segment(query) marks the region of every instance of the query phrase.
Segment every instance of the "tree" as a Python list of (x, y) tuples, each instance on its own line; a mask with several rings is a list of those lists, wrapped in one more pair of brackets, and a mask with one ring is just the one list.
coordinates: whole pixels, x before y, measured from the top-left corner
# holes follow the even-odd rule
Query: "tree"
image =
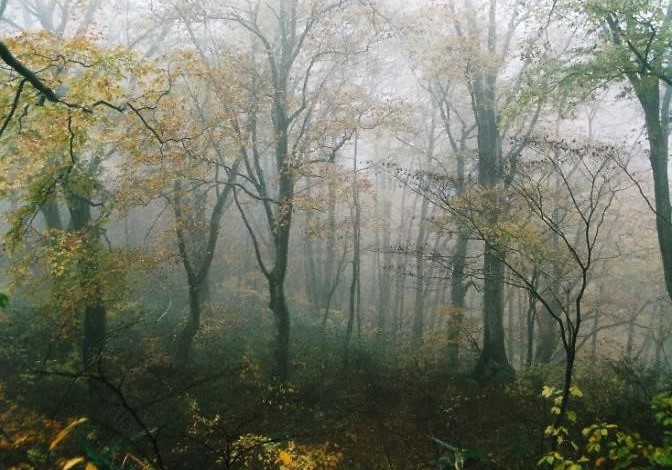
[[(483, 234), (483, 238), (497, 251), (508, 251), (507, 256), (501, 256), (514, 278), (513, 283), (519, 282), (543, 306), (544, 314), (553, 319), (560, 331), (560, 338), (565, 355), (565, 368), (561, 398), (554, 426), (558, 430), (566, 416), (568, 402), (572, 393), (573, 374), (582, 323), (584, 319), (584, 304), (592, 274), (599, 259), (599, 243), (607, 222), (609, 213), (617, 195), (624, 187), (618, 172), (616, 149), (607, 145), (576, 145), (569, 142), (532, 139), (529, 145), (534, 155), (524, 163), (526, 170), (517, 173), (510, 186), (513, 199), (518, 199), (526, 211), (521, 212), (526, 220), (509, 217), (509, 222), (502, 222), (494, 235)], [(534, 276), (529, 277), (530, 263), (536, 272)], [(473, 229), (481, 231), (476, 223)], [(537, 283), (537, 278), (546, 281)]]
[(58, 82), (66, 95), (52, 103), (43, 93), (36, 96), (17, 92), (26, 78), (17, 79), (10, 73), (3, 85), (4, 103), (23, 110), (21, 123), (6, 121), (6, 128), (12, 135), (3, 134), (1, 144), (10, 151), (2, 163), (6, 170), (0, 185), (3, 194), (11, 194), (19, 206), (12, 216), (10, 235), (13, 246), (30, 243), (26, 231), (31, 227), (38, 212), (50, 202), (63, 205), (67, 210), (67, 220), (61, 221), (58, 211), (45, 216), (47, 227), (35, 241), (42, 248), (36, 252), (48, 255), (45, 270), (55, 283), (54, 303), (70, 313), (82, 313), (82, 360), (85, 368), (93, 367), (100, 357), (105, 343), (107, 308), (106, 296), (111, 286), (103, 265), (115, 262), (105, 252), (100, 243), (105, 224), (113, 206), (108, 192), (100, 178), (104, 170), (104, 162), (113, 153), (114, 137), (110, 135), (103, 139), (101, 134), (118, 113), (91, 112), (101, 99), (122, 100), (126, 91), (123, 79), (136, 65), (125, 51), (103, 51), (83, 38), (59, 39), (46, 32), (23, 35), (13, 39), (9, 45), (15, 50), (26, 51), (23, 56), (27, 69), (41, 70), (40, 80), (49, 89), (56, 88), (49, 83)]
[[(649, 161), (652, 169), (654, 197), (649, 206), (655, 214), (658, 242), (663, 268), (664, 280), (668, 294), (672, 299), (672, 207), (670, 201), (668, 162), (669, 111), (672, 98), (669, 41), (672, 36), (672, 4), (666, 1), (654, 2), (640, 0), (631, 2), (608, 1), (604, 2), (583, 1), (579, 2), (587, 18), (591, 44), (577, 47), (568, 59), (564, 82), (571, 87), (576, 85), (578, 80), (589, 81), (591, 86), (604, 86), (613, 80), (624, 81), (629, 84), (629, 90), (638, 100), (643, 112), (649, 150)], [(575, 8), (574, 2), (563, 6)], [(575, 61), (576, 57), (587, 59), (587, 61)]]
[[(475, 129), (475, 125), (468, 125), (462, 117), (458, 104), (454, 103), (455, 97), (451, 96), (454, 92), (453, 74), (449, 73), (447, 77), (440, 73), (430, 79), (428, 90), (433, 101), (438, 108), (444, 133), (448, 140), (451, 154), (450, 159), (454, 161), (455, 167), (446, 171), (451, 181), (455, 196), (463, 197), (468, 187), (473, 183), (467, 173), (468, 156), (469, 152), (467, 143)], [(470, 235), (469, 231), (465, 225), (458, 222), (457, 226), (455, 243), (451, 254), (448, 269), (450, 276), (450, 303), (452, 308), (448, 334), (448, 359), (453, 364), (457, 364), (459, 359), (460, 332), (462, 325), (466, 303), (466, 297), (469, 283), (467, 279), (467, 257)]]
[[(468, 103), (455, 102), (451, 108), (461, 110), (455, 114), (462, 124), (463, 137), (470, 137), (474, 125), (477, 182), (492, 207), (499, 207), (502, 196), (517, 170), (517, 162), (526, 142), (524, 136), (531, 132), (542, 109), (543, 100), (540, 95), (530, 99), (528, 91), (530, 60), (515, 63), (510, 57), (517, 45), (515, 34), (523, 30), (531, 14), (524, 2), (501, 5), (493, 0), (487, 2), (465, 2), (461, 8), (453, 1), (435, 7), (436, 14), (429, 21), (452, 22), (451, 32), (442, 39), (447, 48), (427, 50), (420, 69), (426, 82), (445, 114), (450, 108), (445, 106), (445, 95), (448, 89), (459, 87), (468, 95)], [(473, 370), (475, 377), (486, 381), (498, 377), (511, 377), (514, 373), (506, 354), (503, 320), (504, 306), (505, 262), (489, 243), (483, 243), (482, 283), (483, 339), (479, 358)], [(460, 276), (464, 269), (456, 256), (457, 278), (454, 288), (456, 303), (462, 302), (465, 284)], [(451, 132), (448, 136), (452, 146), (459, 170), (464, 163), (462, 149), (455, 151), (458, 147), (459, 137)], [(463, 189), (466, 183), (464, 175), (444, 175), (454, 180), (453, 192)], [(488, 214), (490, 224), (494, 227), (499, 223), (497, 210), (490, 210)], [(539, 45), (538, 31), (527, 38), (533, 50)], [(463, 233), (458, 241), (460, 255), (466, 248), (467, 233)], [(507, 73), (515, 78), (504, 81), (501, 76)], [(433, 25), (426, 28), (434, 35)]]
[[(260, 2), (203, 12), (203, 21), (224, 21), (234, 34), (250, 39), (242, 50), (248, 55), (240, 78), (245, 90), (236, 113), (231, 116), (241, 161), (240, 182), (232, 195), (253, 243), (256, 260), (268, 284), (270, 309), (275, 319), (276, 333), (273, 350), (273, 375), (280, 381), (286, 381), (289, 371), (290, 312), (285, 292), (296, 186), (304, 168), (312, 162), (322, 160), (349, 140), (357, 121), (338, 122), (330, 116), (323, 100), (325, 92), (336, 77), (335, 71), (346, 64), (354, 48), (359, 47), (358, 29), (334, 31), (337, 15), (347, 15), (353, 26), (357, 24), (347, 1), (333, 1), (325, 4), (292, 0), (269, 4)], [(261, 209), (263, 221), (261, 232), (254, 220), (256, 208)], [(268, 257), (263, 244), (265, 239), (270, 241)], [(223, 44), (231, 39), (223, 37)]]
[[(186, 274), (189, 303), (189, 317), (177, 339), (175, 355), (178, 362), (186, 362), (191, 356), (193, 340), (200, 327), (203, 304), (210, 300), (208, 278), (215, 254), (223, 217), (232, 202), (232, 194), (241, 160), (235, 156), (234, 132), (227, 115), (234, 112), (237, 93), (241, 91), (231, 84), (236, 83), (225, 71), (208, 63), (206, 57), (197, 57), (189, 53), (175, 53), (166, 80), (170, 93), (161, 99), (151, 117), (152, 121), (144, 131), (154, 138), (155, 152), (133, 152), (140, 158), (133, 158), (133, 165), (147, 165), (150, 170), (145, 181), (132, 174), (127, 176), (134, 184), (147, 187), (150, 199), (165, 195), (172, 207), (178, 255)], [(156, 182), (157, 176), (164, 181), (155, 186), (150, 183), (153, 178)], [(156, 161), (162, 161), (163, 165), (156, 165)]]

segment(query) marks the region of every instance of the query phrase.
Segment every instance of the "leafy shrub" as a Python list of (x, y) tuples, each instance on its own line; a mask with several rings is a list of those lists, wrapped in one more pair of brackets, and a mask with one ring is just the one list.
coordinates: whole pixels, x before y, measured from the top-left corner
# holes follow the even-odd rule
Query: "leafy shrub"
[[(582, 429), (580, 443), (570, 438), (570, 428), (550, 426), (546, 429), (546, 434), (555, 440), (556, 448), (542, 457), (537, 465), (558, 470), (575, 470), (608, 468), (618, 470), (632, 469), (645, 470), (652, 470), (664, 468), (672, 468), (672, 392), (656, 394), (650, 401), (656, 423), (662, 428), (662, 435), (659, 443), (646, 442), (638, 433), (623, 431), (618, 425), (603, 422), (592, 424)], [(552, 410), (557, 408), (558, 391), (551, 387), (544, 387), (542, 395), (554, 401)], [(576, 414), (568, 413), (568, 421), (573, 425), (576, 421)]]

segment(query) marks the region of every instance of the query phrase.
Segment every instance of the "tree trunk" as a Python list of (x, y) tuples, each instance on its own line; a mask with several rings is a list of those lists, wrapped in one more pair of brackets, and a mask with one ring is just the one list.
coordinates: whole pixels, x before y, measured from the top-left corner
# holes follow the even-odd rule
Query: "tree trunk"
[[(326, 272), (318, 273), (315, 257), (315, 245), (311, 236), (307, 229), (304, 233), (304, 262), (305, 284), (305, 295), (314, 312), (318, 312), (324, 303), (325, 295), (325, 288), (328, 284), (329, 280), (325, 278)], [(313, 223), (313, 215), (311, 211), (307, 211), (306, 216), (305, 226), (310, 228)], [(306, 189), (306, 194), (309, 199), (311, 196), (311, 190), (309, 184)]]
[(337, 267), (336, 260), (337, 249), (336, 238), (337, 234), (336, 211), (336, 184), (333, 178), (329, 178), (328, 187), (328, 205), (327, 218), (328, 216), (327, 228), (326, 249), (323, 275), (319, 281), (321, 282), (321, 302), (325, 305), (331, 298), (335, 289), (334, 287), (338, 282), (340, 265)]
[(464, 229), (460, 229), (457, 235), (457, 239), (453, 255), (452, 266), (451, 289), (451, 307), (450, 317), (448, 325), (448, 347), (447, 356), (450, 363), (455, 365), (459, 364), (459, 352), (461, 341), (461, 333), (464, 317), (465, 302), (467, 291), (465, 280), (466, 258), (469, 239), (468, 231)]
[[(87, 200), (72, 192), (67, 184), (64, 188), (66, 195), (66, 201), (70, 216), (68, 231), (79, 234), (83, 240), (84, 259), (80, 267), (81, 287), (85, 297), (85, 303), (83, 317), (82, 361), (84, 369), (88, 372), (93, 372), (93, 367), (100, 359), (105, 346), (106, 328), (106, 309), (99, 277), (99, 269), (97, 256), (100, 249), (98, 241), (99, 234), (96, 228), (91, 225), (91, 208)], [(96, 385), (93, 381), (89, 381), (89, 392), (93, 395)]]
[(513, 297), (514, 293), (510, 287), (509, 289), (507, 289), (505, 301), (507, 316), (506, 350), (508, 353), (509, 362), (513, 364), (514, 363), (515, 327), (514, 320), (515, 316), (514, 311), (515, 311)]
[(382, 241), (378, 245), (378, 250), (382, 251), (381, 262), (378, 267), (379, 275), (379, 294), (377, 324), (377, 331), (378, 335), (384, 335), (386, 326), (386, 321), (389, 314), (390, 298), (390, 284), (391, 278), (390, 273), (391, 257), (391, 248), (390, 244), (391, 232), (390, 228), (391, 210), (391, 202), (387, 200), (383, 202), (383, 230)]
[[(189, 317), (177, 340), (175, 355), (177, 362), (185, 362), (190, 360), (192, 350), (193, 340), (199, 329), (203, 304), (209, 302), (211, 298), (209, 275), (219, 234), (222, 217), (226, 209), (232, 189), (232, 184), (237, 176), (237, 169), (240, 164), (240, 160), (236, 160), (233, 164), (225, 186), (223, 190), (217, 189), (217, 196), (208, 221), (206, 222), (206, 193), (194, 198), (187, 204), (183, 203), (182, 184), (182, 177), (178, 176), (174, 183), (174, 195), (173, 206), (175, 221), (175, 228), (178, 250), (187, 278), (189, 301)], [(184, 208), (195, 212), (192, 214), (185, 214)], [(193, 241), (189, 249), (188, 237)], [(216, 178), (217, 183), (221, 182)]]
[(290, 348), (290, 314), (285, 296), (284, 287), (284, 278), (278, 278), (272, 277), (267, 281), (269, 282), (270, 300), (269, 307), (274, 315), (276, 330), (276, 336), (273, 348), (273, 356), (272, 377), (278, 382), (283, 383), (287, 381), (289, 374)]
[(59, 206), (56, 201), (51, 200), (44, 203), (40, 208), (45, 220), (48, 229), (53, 230), (63, 230), (63, 225), (60, 214)]
[(474, 369), (474, 376), (480, 380), (486, 381), (493, 380), (508, 380), (513, 376), (514, 372), (508, 361), (505, 348), (505, 337), (503, 323), (503, 294), (505, 265), (500, 259), (498, 253), (490, 245), (486, 245), (484, 256), (484, 282), (483, 305), (484, 324), (483, 347), (479, 358)]
[[(500, 200), (498, 193), (498, 185), (502, 182), (503, 170), (499, 131), (497, 123), (496, 71), (484, 71), (472, 81), (471, 97), (477, 125), (478, 168), (478, 184), (486, 190), (485, 197), (491, 200), (484, 202), (492, 206), (488, 209), (487, 222), (492, 228), (498, 223), (498, 207)], [(495, 248), (485, 239), (483, 270), (484, 281), (483, 290), (483, 312), (484, 326), (483, 345), (480, 356), (474, 369), (474, 376), (480, 380), (509, 377), (513, 375), (513, 369), (509, 364), (505, 350), (505, 338), (503, 325), (504, 253)], [(492, 54), (496, 54), (496, 0), (490, 0), (488, 13), (489, 17), (487, 35), (487, 51)]]
[[(408, 256), (403, 253), (401, 264), (396, 266), (395, 281), (395, 288), (393, 310), (393, 318), (392, 333), (395, 339), (400, 338), (403, 334), (403, 320), (405, 308), (406, 269), (407, 271)], [(397, 247), (402, 247), (410, 238), (404, 238), (403, 228), (406, 224), (406, 218), (405, 214), (407, 209), (406, 204), (408, 191), (406, 186), (403, 186), (401, 205), (399, 213), (401, 214), (400, 221), (400, 228), (398, 238)]]
[(429, 199), (423, 198), (421, 204), (419, 227), (416, 239), (415, 268), (415, 291), (414, 314), (412, 328), (412, 342), (415, 347), (423, 345), (425, 298), (425, 286), (424, 271), (425, 265), (424, 254), (426, 239), (426, 222), (427, 212), (429, 205)]
[(668, 131), (662, 120), (661, 113), (667, 113), (668, 109), (661, 109), (661, 101), (659, 81), (653, 78), (645, 78), (636, 83), (635, 90), (645, 114), (645, 120), (649, 145), (649, 158), (652, 170), (654, 189), (656, 224), (659, 246), (663, 267), (665, 285), (669, 297), (672, 298), (672, 214), (670, 198), (668, 167)]
[(189, 282), (189, 317), (185, 326), (180, 333), (177, 341), (175, 357), (178, 363), (187, 363), (191, 358), (193, 340), (200, 327), (200, 321), (202, 305), (201, 298), (200, 287)]
[[(360, 242), (361, 208), (359, 198), (359, 193), (357, 173), (357, 140), (355, 140), (355, 147), (353, 169), (352, 206), (351, 211), (353, 223), (353, 249), (352, 272), (351, 282), (349, 296), (349, 312), (346, 330), (346, 334), (344, 356), (344, 362), (347, 364), (349, 356), (349, 346), (352, 335), (355, 318), (359, 319), (361, 285), (360, 287)], [(358, 334), (360, 325), (358, 321)]]
[(532, 366), (534, 357), (534, 338), (535, 324), (538, 318), (537, 301), (535, 294), (529, 290), (527, 300), (528, 298), (526, 321), (527, 336), (526, 339), (526, 348), (525, 365), (528, 367)]
[(87, 303), (84, 310), (84, 326), (83, 331), (82, 354), (83, 363), (86, 370), (92, 370), (94, 365), (100, 359), (105, 345), (106, 327), (106, 308), (102, 300), (102, 294), (100, 291), (100, 287), (96, 281), (96, 285), (93, 287), (95, 294)]
[[(535, 357), (536, 364), (547, 364), (551, 362), (552, 357), (556, 350), (559, 338), (557, 321), (546, 311), (542, 314), (537, 316), (538, 328), (538, 339), (536, 344)], [(554, 298), (550, 303), (555, 315), (561, 316), (561, 307), (558, 300)]]
[[(305, 284), (305, 293), (307, 301), (315, 312), (319, 311), (323, 300), (323, 285), (319, 283), (322, 281), (321, 276), (318, 275), (316, 267), (314, 245), (313, 241), (308, 233), (304, 233), (304, 262)], [(310, 218), (307, 218), (307, 223), (309, 223)]]

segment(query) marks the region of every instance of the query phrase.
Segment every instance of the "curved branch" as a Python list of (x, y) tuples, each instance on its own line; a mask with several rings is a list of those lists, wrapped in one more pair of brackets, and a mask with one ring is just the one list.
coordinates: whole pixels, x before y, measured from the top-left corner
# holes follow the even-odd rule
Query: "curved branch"
[(10, 108), (10, 110), (5, 120), (0, 128), (0, 135), (2, 135), (7, 128), (18, 107), (18, 106), (23, 89), (27, 80), (24, 77), (20, 82), (17, 88), (14, 99)]
[(20, 61), (14, 57), (4, 42), (0, 41), (0, 57), (3, 61), (24, 78), (49, 101), (56, 103), (61, 102), (61, 100), (52, 89), (48, 86), (32, 71)]
[(256, 259), (260, 268), (260, 269), (266, 278), (269, 278), (271, 274), (264, 263), (262, 258), (260, 249), (256, 234), (255, 234), (254, 230), (249, 222), (247, 217), (238, 199), (237, 193), (234, 188), (233, 195), (233, 199), (238, 209), (245, 226), (249, 234), (253, 244)]

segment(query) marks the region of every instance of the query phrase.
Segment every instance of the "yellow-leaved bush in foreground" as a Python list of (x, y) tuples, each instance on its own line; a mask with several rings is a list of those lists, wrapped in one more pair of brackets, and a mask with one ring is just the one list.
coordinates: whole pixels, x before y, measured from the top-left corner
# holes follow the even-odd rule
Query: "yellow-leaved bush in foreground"
[[(650, 470), (672, 468), (672, 392), (663, 392), (652, 397), (651, 404), (655, 420), (662, 430), (662, 435), (658, 443), (648, 442), (637, 433), (631, 433), (621, 430), (618, 425), (604, 422), (591, 424), (583, 428), (578, 439), (573, 439), (570, 435), (570, 428), (563, 426), (548, 426), (545, 434), (555, 440), (556, 448), (545, 455), (538, 462), (538, 466), (558, 470), (610, 469), (621, 470)], [(557, 414), (559, 407), (560, 390), (546, 386), (542, 392), (542, 396), (552, 401), (551, 412)], [(566, 416), (570, 426), (575, 426), (577, 422), (576, 412), (569, 411)], [(577, 399), (583, 395), (575, 385), (571, 394)]]

